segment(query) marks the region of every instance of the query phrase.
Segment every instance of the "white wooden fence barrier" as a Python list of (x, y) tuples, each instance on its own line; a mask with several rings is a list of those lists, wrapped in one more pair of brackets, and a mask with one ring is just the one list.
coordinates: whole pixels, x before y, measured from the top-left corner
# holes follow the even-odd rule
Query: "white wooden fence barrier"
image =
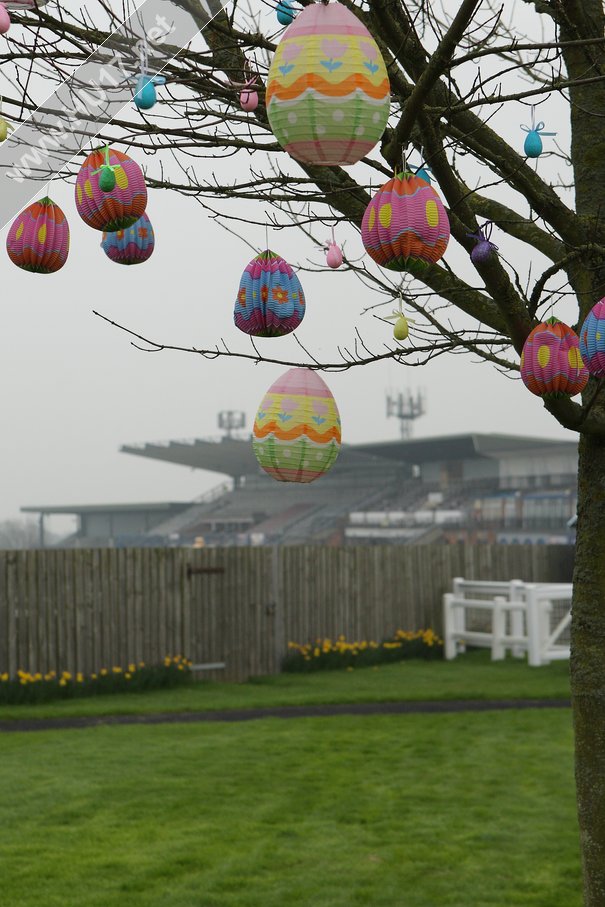
[(444, 595), (444, 639), (446, 659), (453, 659), (469, 645), (490, 648), (492, 660), (503, 660), (508, 650), (516, 657), (527, 656), (529, 665), (536, 666), (547, 664), (553, 660), (569, 658), (570, 650), (566, 638), (571, 619), (572, 584), (527, 584), (520, 580), (505, 582), (482, 582), (455, 578), (453, 582), (453, 591)]

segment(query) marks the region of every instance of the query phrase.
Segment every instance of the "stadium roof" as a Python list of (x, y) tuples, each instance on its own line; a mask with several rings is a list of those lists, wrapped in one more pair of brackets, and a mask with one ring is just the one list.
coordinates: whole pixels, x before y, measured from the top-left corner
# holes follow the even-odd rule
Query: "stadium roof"
[[(416, 464), (463, 459), (494, 458), (507, 454), (537, 453), (558, 448), (565, 452), (574, 452), (577, 448), (577, 440), (559, 440), (500, 434), (487, 434), (469, 433), (407, 440), (399, 440), (343, 446), (338, 461), (338, 468), (375, 467), (386, 459), (398, 463)], [(122, 452), (238, 477), (258, 473), (259, 468), (252, 448), (251, 439), (225, 438), (216, 441), (200, 439), (125, 445), (120, 448)]]
[(566, 452), (574, 452), (577, 448), (577, 440), (559, 440), (500, 434), (484, 434), (472, 433), (395, 441), (390, 441), (357, 445), (355, 449), (389, 459), (396, 459), (416, 464), (439, 461), (465, 459), (488, 458), (497, 458), (505, 454), (523, 454), (549, 451), (558, 448)]
[(25, 506), (20, 508), (21, 512), (49, 514), (103, 514), (107, 513), (162, 512), (175, 513), (190, 507), (192, 502), (154, 502), (150, 503), (78, 505), (65, 505), (53, 506), (49, 505), (39, 506)]
[[(224, 474), (235, 477), (258, 474), (259, 466), (253, 451), (251, 439), (224, 438), (216, 441), (196, 439), (182, 441), (154, 442), (143, 444), (124, 445), (119, 449), (124, 452)], [(355, 447), (344, 445), (341, 450), (338, 460), (339, 470), (350, 468), (384, 468), (383, 458), (378, 454)]]

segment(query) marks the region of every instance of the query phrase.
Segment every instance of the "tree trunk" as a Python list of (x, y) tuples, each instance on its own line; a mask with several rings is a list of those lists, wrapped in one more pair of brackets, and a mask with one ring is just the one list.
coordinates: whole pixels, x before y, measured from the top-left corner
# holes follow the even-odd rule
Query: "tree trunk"
[(578, 483), (578, 519), (575, 563), (571, 655), (571, 673), (576, 759), (576, 781), (586, 907), (605, 907), (605, 440), (581, 435)]

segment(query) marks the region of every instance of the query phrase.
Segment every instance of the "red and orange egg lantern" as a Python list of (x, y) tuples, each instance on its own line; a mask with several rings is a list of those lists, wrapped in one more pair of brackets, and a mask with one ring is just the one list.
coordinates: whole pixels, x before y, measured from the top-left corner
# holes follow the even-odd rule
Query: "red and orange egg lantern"
[[(89, 227), (106, 232), (113, 232), (130, 227), (144, 214), (147, 202), (147, 191), (143, 174), (138, 164), (122, 152), (112, 149), (97, 149), (86, 158), (77, 176), (75, 189), (76, 207), (80, 216)], [(115, 185), (108, 191), (103, 188), (103, 180), (111, 171), (115, 177)]]
[(582, 392), (588, 381), (589, 373), (582, 359), (579, 337), (570, 327), (553, 317), (533, 328), (525, 342), (521, 357), (521, 377), (525, 385), (532, 393), (547, 399), (565, 396), (574, 396)]

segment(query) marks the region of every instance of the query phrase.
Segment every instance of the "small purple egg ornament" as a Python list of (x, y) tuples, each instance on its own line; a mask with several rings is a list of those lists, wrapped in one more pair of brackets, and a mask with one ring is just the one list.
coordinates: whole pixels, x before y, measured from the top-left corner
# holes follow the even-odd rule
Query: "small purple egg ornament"
[(474, 239), (476, 243), (470, 255), (473, 264), (485, 264), (493, 257), (493, 253), (499, 249), (490, 239), (493, 226), (492, 222), (487, 222), (479, 230), (474, 233), (467, 234), (468, 237)]

